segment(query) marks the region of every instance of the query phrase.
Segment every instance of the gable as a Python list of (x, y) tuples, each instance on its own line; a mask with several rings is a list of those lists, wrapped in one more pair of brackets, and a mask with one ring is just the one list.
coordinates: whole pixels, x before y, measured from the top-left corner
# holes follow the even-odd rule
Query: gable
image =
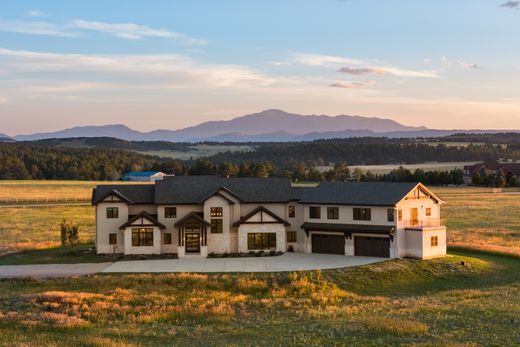
[(262, 210), (261, 210), (256, 213), (250, 217), (245, 220), (244, 219), (244, 223), (273, 223), (278, 222), (277, 220), (270, 215), (266, 213)]
[(432, 192), (425, 187), (424, 185), (420, 184), (419, 184), (407, 194), (403, 200), (430, 200), (437, 204), (442, 204), (443, 200), (438, 197)]
[(116, 195), (114, 194), (109, 194), (109, 195), (105, 197), (102, 201), (103, 202), (122, 202), (123, 200)]

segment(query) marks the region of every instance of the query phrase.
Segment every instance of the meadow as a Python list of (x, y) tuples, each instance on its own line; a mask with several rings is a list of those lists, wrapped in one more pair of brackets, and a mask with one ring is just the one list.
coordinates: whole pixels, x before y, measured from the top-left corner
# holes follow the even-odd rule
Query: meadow
[(228, 152), (232, 153), (237, 152), (247, 152), (254, 151), (255, 147), (250, 145), (236, 144), (225, 145), (221, 144), (216, 145), (210, 144), (212, 145), (201, 143), (201, 144), (188, 145), (189, 151), (157, 150), (159, 151), (139, 151), (139, 153), (150, 155), (155, 155), (161, 157), (182, 160), (196, 159), (206, 157), (210, 157), (217, 154), (222, 153)]
[[(520, 339), (520, 257), (498, 255), (502, 252), (520, 254), (520, 195), (489, 193), (468, 189), (451, 191), (442, 187), (442, 194), (447, 202), (443, 209), (443, 217), (447, 219), (449, 246), (455, 246), (447, 257), (428, 261), (400, 259), (354, 268), (294, 273), (248, 274), (105, 274), (59, 279), (0, 279), (0, 345), (156, 346), (161, 345), (359, 345), (374, 346), (389, 345), (432, 346), (519, 345)], [(8, 255), (0, 258), (0, 264), (64, 261), (93, 261), (89, 256), (64, 254), (63, 260), (56, 257), (57, 252), (67, 253), (67, 249), (59, 248), (59, 224), (64, 217), (80, 225), (81, 241), (90, 244), (94, 236), (94, 209), (90, 206), (43, 206), (39, 207), (0, 207), (0, 250)]]

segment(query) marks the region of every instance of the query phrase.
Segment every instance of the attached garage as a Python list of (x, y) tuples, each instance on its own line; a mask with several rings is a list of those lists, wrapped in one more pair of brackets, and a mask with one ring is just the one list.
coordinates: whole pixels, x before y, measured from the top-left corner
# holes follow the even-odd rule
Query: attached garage
[(360, 236), (355, 236), (355, 255), (358, 256), (384, 257), (390, 257), (390, 239), (382, 237)]
[(345, 235), (317, 234), (312, 234), (312, 253), (319, 253), (336, 254), (345, 255)]

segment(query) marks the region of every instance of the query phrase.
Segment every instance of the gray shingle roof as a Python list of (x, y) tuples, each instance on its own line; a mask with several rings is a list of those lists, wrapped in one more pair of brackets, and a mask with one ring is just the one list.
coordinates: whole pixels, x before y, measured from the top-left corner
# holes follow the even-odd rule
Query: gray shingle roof
[(324, 182), (314, 188), (304, 188), (301, 194), (300, 203), (304, 203), (350, 205), (387, 206), (393, 206), (397, 203), (419, 183), (372, 182)]
[(223, 187), (234, 195), (242, 202), (248, 203), (285, 202), (290, 201), (292, 194), (291, 182), (289, 178), (254, 178), (250, 177), (240, 178), (226, 178), (215, 176), (170, 176), (161, 181), (156, 181), (155, 198), (156, 204), (199, 204), (206, 198)]
[(92, 199), (92, 204), (96, 204), (102, 200), (113, 191), (116, 191), (121, 194), (125, 197), (130, 200), (130, 203), (135, 204), (154, 204), (154, 190), (155, 188), (153, 184), (111, 184), (109, 185), (99, 185), (94, 189)]

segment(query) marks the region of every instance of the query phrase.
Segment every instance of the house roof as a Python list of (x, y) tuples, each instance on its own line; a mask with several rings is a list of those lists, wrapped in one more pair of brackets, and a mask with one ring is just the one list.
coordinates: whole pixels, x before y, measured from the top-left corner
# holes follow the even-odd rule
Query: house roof
[(226, 190), (236, 197), (242, 202), (249, 203), (287, 202), (291, 199), (292, 193), (291, 183), (289, 178), (255, 178), (251, 177), (237, 178), (225, 178), (217, 176), (166, 176), (163, 180), (155, 183), (155, 202), (158, 204), (200, 204), (209, 196), (222, 189)]
[(195, 212), (190, 212), (190, 213), (178, 220), (174, 225), (176, 227), (182, 225), (187, 221), (191, 219), (195, 219), (196, 220), (201, 224), (206, 226), (210, 226), (211, 224), (202, 218), (200, 215)]
[(418, 183), (375, 182), (374, 182), (324, 182), (313, 188), (307, 188), (302, 191), (300, 203), (311, 204), (326, 204), (349, 205), (386, 206), (394, 206), (406, 196)]
[(156, 174), (162, 174), (162, 172), (156, 171), (138, 171), (134, 172), (130, 172), (124, 174), (126, 175), (123, 176), (137, 177), (141, 177), (152, 176)]
[[(159, 227), (161, 229), (165, 229), (166, 227), (158, 221), (156, 217), (151, 215), (145, 211), (141, 211), (140, 213), (132, 217), (126, 222), (119, 227), (120, 230), (123, 230), (128, 227), (132, 225), (133, 223), (141, 218), (148, 220), (151, 224), (150, 225)], [(146, 225), (143, 222), (142, 225)]]
[(92, 200), (92, 204), (96, 204), (100, 202), (104, 199), (111, 194), (118, 196), (122, 195), (128, 200), (130, 204), (154, 204), (154, 185), (150, 184), (113, 184), (111, 185), (98, 185), (93, 191)]
[[(259, 206), (246, 215), (242, 217), (238, 221), (233, 224), (234, 227), (238, 227), (242, 224), (247, 223), (248, 219), (260, 212), (261, 213), (265, 213), (270, 216), (274, 219), (276, 220), (276, 222), (284, 224), (284, 225), (289, 227), (290, 223), (278, 216), (273, 212), (263, 206)], [(266, 222), (260, 221), (260, 223), (264, 223)], [(257, 223), (259, 222), (255, 222), (253, 223)]]

